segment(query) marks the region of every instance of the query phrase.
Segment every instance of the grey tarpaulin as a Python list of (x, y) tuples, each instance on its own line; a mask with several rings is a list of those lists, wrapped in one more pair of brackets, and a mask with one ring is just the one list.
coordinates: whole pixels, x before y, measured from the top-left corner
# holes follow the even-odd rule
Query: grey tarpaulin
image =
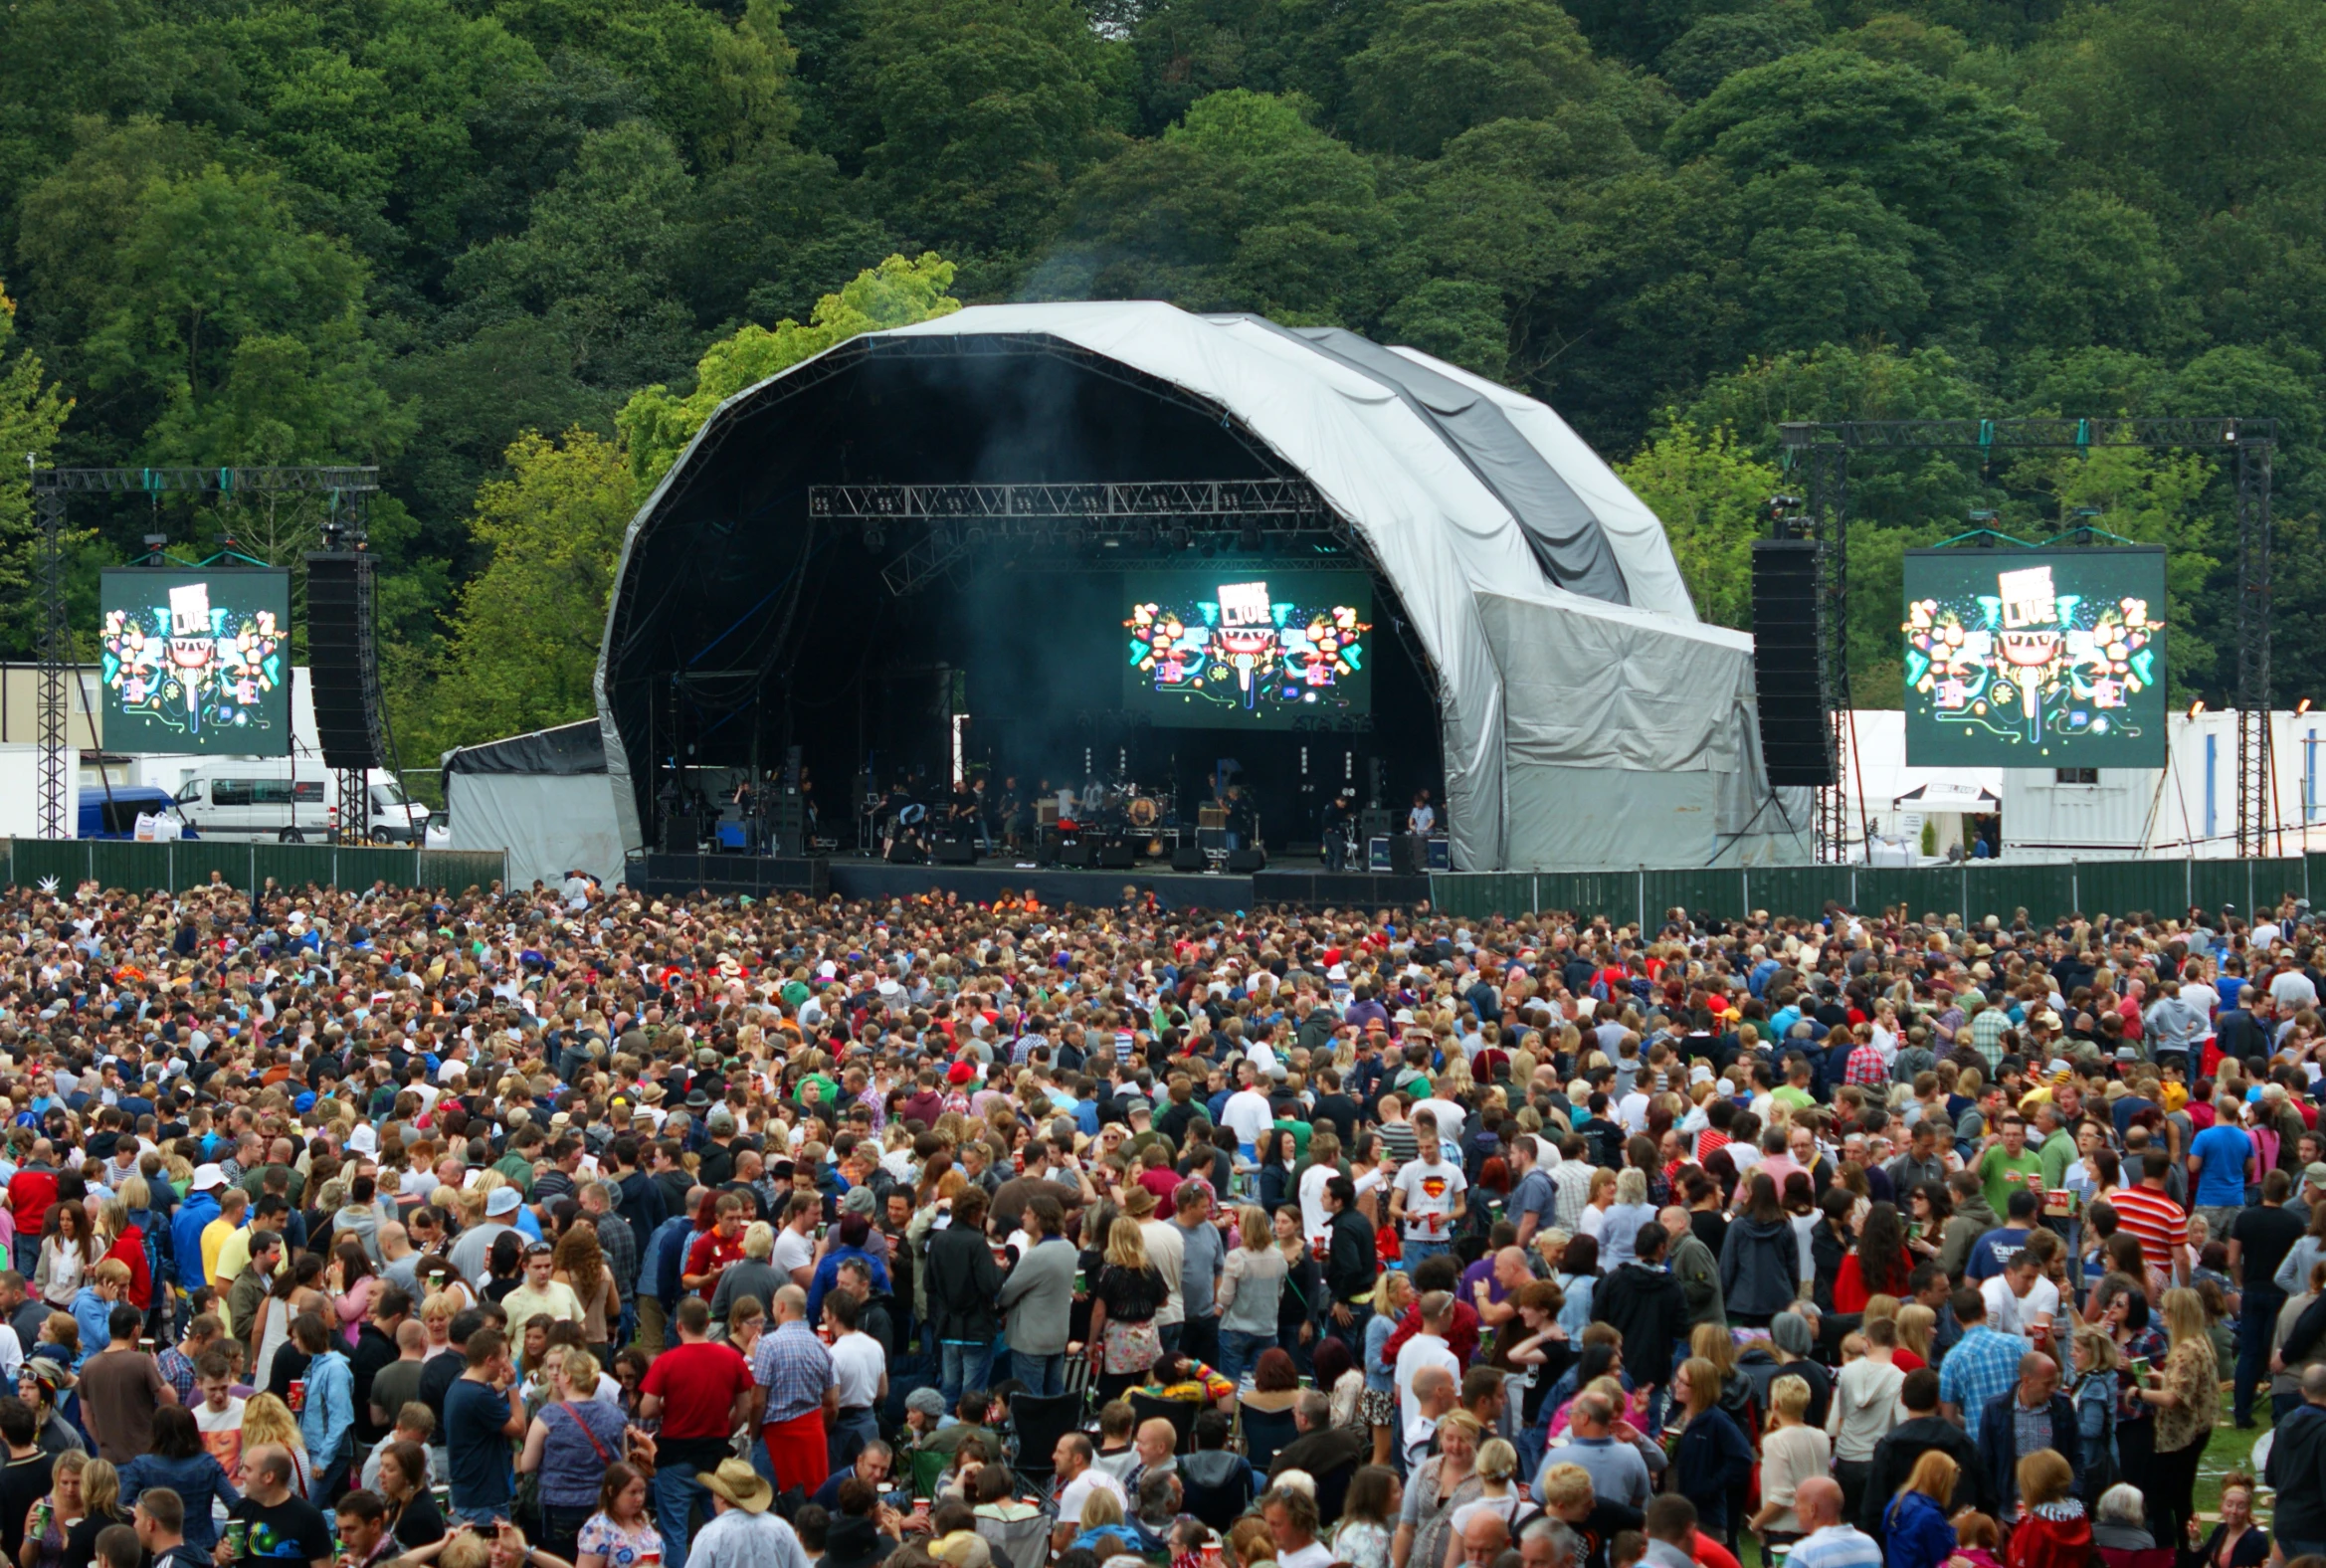
[(534, 881), (556, 882), (576, 868), (597, 876), (610, 886), (622, 879), (625, 857), (599, 723), (588, 720), (444, 753), (442, 761), (453, 849), (486, 849), (506, 852), (508, 883), (520, 887)]
[[(596, 683), (607, 763), (625, 843), (643, 844), (641, 785), (653, 732), (643, 696), (654, 670), (632, 662), (655, 625), (701, 612), (650, 563), (690, 547), (686, 527), (735, 526), (728, 501), (760, 453), (812, 427), (818, 388), (850, 363), (948, 345), (1038, 373), (1040, 355), (1063, 351), (1172, 389), (1311, 485), (1356, 537), (1396, 595), (1435, 681), (1453, 862), (1461, 871), (1672, 863), (1681, 842), (1712, 858), (1787, 852), (1759, 842), (1778, 825), (1753, 742), (1750, 639), (1700, 627), (1659, 520), (1547, 406), (1409, 349), (1384, 350), (1337, 332), (1321, 343), (1252, 317), (1201, 317), (1155, 301), (984, 305), (842, 345), (722, 402), (627, 530)], [(1045, 474), (979, 470), (986, 482), (1044, 480)]]

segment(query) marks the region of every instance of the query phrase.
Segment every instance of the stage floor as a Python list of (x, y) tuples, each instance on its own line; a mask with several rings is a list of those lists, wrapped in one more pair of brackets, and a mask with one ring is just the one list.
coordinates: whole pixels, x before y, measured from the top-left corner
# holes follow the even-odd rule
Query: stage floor
[(766, 896), (797, 892), (870, 900), (951, 893), (964, 901), (989, 902), (1007, 888), (1032, 895), (1045, 905), (1109, 906), (1151, 892), (1165, 908), (1231, 911), (1266, 904), (1297, 904), (1308, 908), (1409, 906), (1431, 896), (1429, 877), (1329, 873), (1311, 862), (1245, 876), (1174, 873), (1159, 862), (1121, 871), (1021, 867), (999, 858), (973, 866), (891, 865), (875, 859), (844, 856), (786, 859), (732, 855), (657, 855), (633, 859), (628, 881), (648, 893), (678, 894), (700, 891)]

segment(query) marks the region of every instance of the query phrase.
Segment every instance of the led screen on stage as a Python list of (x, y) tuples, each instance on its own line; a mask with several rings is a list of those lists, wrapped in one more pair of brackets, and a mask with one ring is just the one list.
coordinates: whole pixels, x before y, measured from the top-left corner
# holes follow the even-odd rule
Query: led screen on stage
[(2162, 546), (2025, 550), (1966, 548), (1908, 551), (1904, 560), (1903, 671), (1907, 763), (1917, 766), (1952, 765), (2163, 767), (2166, 760), (2165, 553)]
[(1286, 728), (1306, 719), (1327, 720), (1369, 713), (1373, 648), (1370, 579), (1360, 572), (1274, 571), (1260, 566), (1225, 566), (1217, 570), (1134, 573), (1126, 577), (1124, 703), (1130, 714), (1166, 726)]
[(287, 570), (257, 568), (221, 570), (126, 568), (103, 571), (100, 588), (103, 738), (108, 749), (125, 752), (288, 756), (291, 732), (289, 621), (290, 581)]

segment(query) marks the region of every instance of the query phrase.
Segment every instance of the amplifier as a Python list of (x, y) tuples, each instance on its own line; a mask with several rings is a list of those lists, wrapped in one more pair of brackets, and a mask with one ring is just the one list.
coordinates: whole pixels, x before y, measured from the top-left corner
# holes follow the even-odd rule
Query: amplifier
[(1229, 811), (1223, 806), (1201, 805), (1198, 809), (1198, 827), (1203, 828), (1227, 829)]

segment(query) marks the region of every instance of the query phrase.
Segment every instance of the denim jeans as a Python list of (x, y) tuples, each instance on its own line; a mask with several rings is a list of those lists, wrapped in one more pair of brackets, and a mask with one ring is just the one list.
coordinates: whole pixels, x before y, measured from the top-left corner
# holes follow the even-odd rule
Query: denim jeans
[(1452, 1250), (1451, 1243), (1405, 1240), (1402, 1244), (1403, 1261), (1409, 1273), (1422, 1262), (1431, 1258), (1449, 1255)]
[(2232, 1419), (2239, 1428), (2251, 1420), (2255, 1387), (2263, 1380), (2277, 1319), (2286, 1297), (2271, 1284), (2250, 1280), (2244, 1288), (2237, 1331), (2237, 1351), (2232, 1398)]
[(698, 1505), (707, 1513), (711, 1508), (710, 1493), (694, 1479), (697, 1468), (690, 1464), (677, 1464), (658, 1469), (653, 1478), (652, 1487), (657, 1524), (663, 1541), (665, 1564), (684, 1564), (691, 1532), (691, 1513)]
[(1056, 1397), (1066, 1393), (1064, 1354), (1044, 1354), (1013, 1351), (1011, 1355), (1013, 1375), (1026, 1385), (1026, 1392), (1038, 1397)]
[(1353, 1363), (1362, 1369), (1367, 1327), (1373, 1314), (1369, 1306), (1350, 1304), (1346, 1307), (1351, 1318), (1346, 1327), (1340, 1324), (1327, 1312), (1327, 1331), (1350, 1351)]
[(993, 1355), (993, 1344), (987, 1341), (972, 1342), (944, 1339), (941, 1344), (941, 1365), (938, 1390), (948, 1415), (955, 1412), (963, 1392), (988, 1389)]
[(1217, 1369), (1224, 1378), (1239, 1385), (1262, 1352), (1276, 1343), (1276, 1335), (1224, 1329), (1220, 1330), (1221, 1352)]

